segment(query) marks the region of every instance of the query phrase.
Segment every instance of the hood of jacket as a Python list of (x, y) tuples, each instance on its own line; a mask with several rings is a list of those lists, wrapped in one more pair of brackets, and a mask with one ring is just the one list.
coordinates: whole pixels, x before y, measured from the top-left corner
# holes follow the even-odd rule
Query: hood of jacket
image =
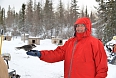
[[(74, 29), (75, 31), (74, 36), (76, 36), (78, 40), (79, 40), (84, 37), (90, 36), (91, 34), (91, 20), (87, 17), (81, 17), (83, 18), (78, 18), (76, 21), (74, 25)], [(86, 28), (86, 29), (84, 33), (77, 33), (76, 30), (76, 25), (78, 24), (84, 24)]]

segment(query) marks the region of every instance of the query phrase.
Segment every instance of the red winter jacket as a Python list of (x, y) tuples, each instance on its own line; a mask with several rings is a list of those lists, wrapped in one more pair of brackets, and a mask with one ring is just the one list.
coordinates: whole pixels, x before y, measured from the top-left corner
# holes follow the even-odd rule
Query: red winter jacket
[(116, 53), (116, 44), (114, 44), (113, 47), (113, 51), (112, 52)]
[(107, 58), (106, 53), (104, 49), (104, 47), (101, 41), (96, 38), (95, 39), (92, 35), (91, 37), (91, 22), (89, 18), (83, 17), (85, 18), (80, 18), (74, 23), (77, 24), (85, 24), (86, 28), (86, 31), (82, 34), (80, 34), (76, 33), (75, 37), (71, 38), (67, 41), (65, 43), (63, 46), (59, 46), (54, 50), (43, 50), (41, 51), (41, 55), (40, 59), (46, 62), (47, 62), (51, 63), (60, 61), (64, 60), (64, 78), (106, 78), (108, 69), (107, 62)]

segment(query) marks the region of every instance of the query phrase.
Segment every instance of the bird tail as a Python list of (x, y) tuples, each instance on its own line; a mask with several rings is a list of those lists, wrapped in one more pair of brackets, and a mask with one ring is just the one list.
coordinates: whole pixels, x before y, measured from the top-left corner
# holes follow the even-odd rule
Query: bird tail
[(20, 47), (16, 47), (16, 49), (20, 50), (22, 48)]

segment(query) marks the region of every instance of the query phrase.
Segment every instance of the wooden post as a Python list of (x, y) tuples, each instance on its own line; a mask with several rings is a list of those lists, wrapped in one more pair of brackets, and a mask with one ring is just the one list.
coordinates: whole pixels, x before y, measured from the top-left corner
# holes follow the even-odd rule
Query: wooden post
[(3, 30), (1, 30), (1, 34), (0, 41), (0, 56), (2, 53), (2, 46), (3, 34)]

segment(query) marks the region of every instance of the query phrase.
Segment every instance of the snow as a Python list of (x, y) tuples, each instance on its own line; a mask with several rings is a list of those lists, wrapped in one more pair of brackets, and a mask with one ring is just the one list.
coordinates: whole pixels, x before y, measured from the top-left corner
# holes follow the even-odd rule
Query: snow
[[(10, 53), (11, 57), (11, 60), (9, 62), (9, 70), (13, 70), (12, 69), (16, 70), (16, 73), (22, 76), (20, 77), (23, 78), (62, 78), (64, 69), (63, 66), (63, 60), (62, 62), (58, 62), (53, 64), (54, 63), (47, 63), (43, 61), (39, 60), (39, 58), (38, 57), (28, 56), (27, 56), (25, 51), (23, 50), (16, 50), (15, 47), (21, 46), (27, 44), (27, 40), (25, 43), (22, 41), (21, 42), (21, 38), (17, 37), (19, 38), (9, 41), (3, 41), (2, 52), (3, 53)], [(37, 47), (33, 49), (39, 50), (50, 49), (54, 49), (58, 46), (54, 44), (52, 44), (50, 39), (44, 39), (46, 40), (41, 40), (40, 43), (40, 45), (36, 45)]]
[[(23, 78), (63, 78), (64, 72), (64, 63), (63, 61), (54, 63), (49, 63), (39, 60), (39, 58), (38, 57), (28, 56), (27, 56), (25, 51), (23, 50), (16, 50), (15, 47), (17, 47), (27, 44), (27, 40), (24, 44), (23, 40), (22, 42), (21, 39), (22, 38), (18, 37), (16, 38), (15, 38), (10, 41), (3, 41), (2, 52), (3, 53), (10, 53), (11, 56), (11, 60), (9, 62), (9, 71), (14, 70), (12, 69), (16, 70), (16, 73), (22, 76), (20, 77)], [(40, 40), (40, 45), (36, 45), (37, 47), (33, 49), (38, 50), (49, 50), (54, 49), (58, 46), (54, 44), (52, 44), (50, 39), (46, 39), (44, 40)], [(116, 65), (114, 65), (108, 64), (108, 74), (107, 78), (116, 78), (116, 74), (115, 73), (116, 69)], [(67, 40), (63, 40), (63, 44), (65, 41)]]

